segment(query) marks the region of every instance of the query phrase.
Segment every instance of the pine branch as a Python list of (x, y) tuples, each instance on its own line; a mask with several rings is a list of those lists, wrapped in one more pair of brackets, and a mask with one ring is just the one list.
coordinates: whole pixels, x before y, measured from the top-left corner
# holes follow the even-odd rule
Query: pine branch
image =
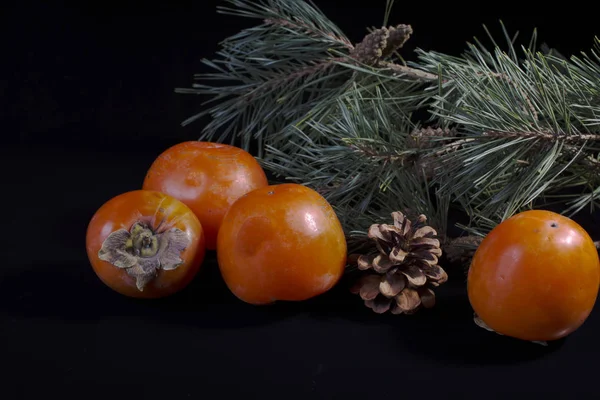
[(409, 67), (404, 65), (399, 65), (391, 62), (388, 62), (381, 64), (382, 67), (390, 69), (393, 74), (397, 74), (403, 76), (405, 76), (419, 80), (428, 81), (438, 81), (439, 77), (435, 74)]
[(303, 118), (308, 114), (319, 115), (343, 91), (355, 72), (338, 66), (339, 54), (347, 53), (353, 47), (348, 39), (315, 7), (303, 1), (293, 2), (282, 0), (228, 0), (235, 8), (219, 7), (220, 12), (240, 16), (259, 19), (262, 23), (252, 28), (246, 29), (222, 42), (218, 60), (202, 60), (214, 72), (195, 75), (198, 82), (190, 89), (176, 89), (178, 93), (205, 95), (212, 97), (204, 104), (217, 103), (184, 121), (184, 126), (207, 115), (213, 118), (202, 130), (201, 139), (236, 143), (241, 139), (241, 146), (248, 150), (253, 139), (270, 141), (272, 134)]
[[(410, 37), (412, 27), (405, 25), (376, 29), (356, 46), (328, 19), (311, 3), (303, 1), (269, 0), (228, 0), (235, 8), (218, 7), (221, 13), (259, 19), (262, 23), (241, 32), (221, 42), (220, 58), (213, 60), (202, 60), (204, 64), (216, 72), (195, 75), (198, 82), (189, 89), (175, 89), (179, 93), (206, 95), (212, 97), (204, 105), (216, 103), (184, 121), (184, 127), (204, 116), (211, 116), (212, 120), (204, 126), (200, 138), (204, 140), (229, 141), (248, 150), (253, 140), (259, 141), (259, 151), (266, 145), (279, 148), (286, 146), (291, 137), (285, 134), (287, 127), (303, 124), (306, 119), (317, 119), (335, 106), (335, 100), (345, 93), (356, 89), (355, 83), (361, 81), (359, 87), (369, 87), (363, 81), (372, 77), (384, 78), (409, 83), (405, 94), (410, 95), (414, 82), (407, 80), (411, 69), (405, 66), (401, 74), (386, 73), (382, 66)], [(407, 102), (416, 100), (410, 97)]]
[[(353, 48), (352, 44), (339, 28), (331, 21), (324, 16), (324, 15), (312, 1), (262, 0), (224, 0), (232, 5), (232, 7), (218, 6), (217, 10), (221, 13), (234, 16), (239, 16), (249, 18), (261, 19), (269, 23), (298, 31), (302, 31), (310, 36), (319, 39), (323, 39), (327, 42), (336, 42), (346, 47)], [(235, 35), (232, 39), (236, 39)]]
[(353, 44), (345, 37), (336, 32), (328, 31), (330, 32), (324, 31), (317, 24), (310, 24), (300, 21), (293, 21), (289, 19), (277, 18), (268, 18), (264, 20), (265, 24), (277, 26), (290, 29), (297, 32), (304, 32), (306, 35), (317, 38), (324, 38), (332, 42), (336, 42), (350, 50), (354, 49)]
[[(247, 150), (253, 140), (258, 140), (262, 165), (280, 177), (306, 184), (320, 191), (334, 205), (350, 237), (358, 237), (376, 220), (388, 220), (390, 210), (417, 210), (429, 216), (441, 231), (446, 232), (447, 210), (452, 203), (470, 216), (469, 224), (459, 226), (467, 233), (481, 238), (499, 222), (520, 210), (561, 202), (567, 215), (600, 205), (600, 41), (596, 38), (594, 50), (579, 57), (564, 58), (544, 46), (541, 53), (536, 49), (537, 37), (535, 31), (527, 47), (519, 47), (505, 29), (506, 51), (490, 36), (493, 46), (489, 50), (478, 40), (467, 46), (467, 53), (457, 56), (417, 49), (417, 62), (403, 63), (398, 53), (413, 32), (409, 24), (372, 29), (356, 46), (312, 3), (298, 0), (227, 0), (234, 8), (220, 8), (220, 12), (258, 19), (260, 23), (223, 41), (216, 60), (203, 62), (214, 72), (197, 75), (198, 84), (177, 91), (211, 96), (210, 106), (184, 122), (184, 126), (205, 115), (214, 117), (204, 128), (200, 139), (239, 142)], [(431, 116), (425, 129), (413, 120), (413, 112), (427, 110)], [(388, 0), (384, 20), (387, 25), (393, 0)]]

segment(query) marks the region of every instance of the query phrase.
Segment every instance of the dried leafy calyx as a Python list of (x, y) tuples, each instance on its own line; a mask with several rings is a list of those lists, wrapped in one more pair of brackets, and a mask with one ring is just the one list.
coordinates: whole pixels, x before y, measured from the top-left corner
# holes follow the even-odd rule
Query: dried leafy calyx
[(100, 259), (126, 271), (129, 275), (136, 279), (137, 290), (143, 291), (147, 284), (157, 276), (159, 270), (172, 270), (182, 265), (183, 261), (180, 256), (189, 244), (190, 240), (187, 234), (182, 230), (175, 228), (160, 233), (156, 232), (148, 225), (142, 222), (136, 222), (129, 230), (121, 229), (111, 233), (105, 240), (98, 254)]
[(374, 224), (370, 228), (367, 236), (375, 242), (375, 249), (369, 253), (360, 255), (357, 259), (358, 270), (367, 271), (367, 275), (361, 276), (351, 290), (355, 293), (359, 294), (367, 306), (377, 313), (383, 313), (390, 311), (394, 314), (413, 314), (422, 307), (431, 308), (435, 303), (435, 294), (433, 289), (448, 280), (447, 274), (438, 264), (438, 259), (442, 254), (436, 230), (426, 224), (426, 216), (420, 215), (414, 224), (400, 212), (393, 212), (392, 216), (394, 220), (394, 225)]

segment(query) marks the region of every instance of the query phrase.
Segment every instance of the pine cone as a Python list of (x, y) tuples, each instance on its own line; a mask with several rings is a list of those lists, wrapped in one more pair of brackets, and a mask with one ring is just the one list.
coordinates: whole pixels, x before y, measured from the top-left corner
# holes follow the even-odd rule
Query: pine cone
[(435, 147), (440, 145), (440, 138), (448, 138), (448, 140), (453, 140), (456, 134), (455, 130), (447, 128), (441, 128), (425, 127), (427, 128), (422, 128), (415, 131), (407, 138), (407, 146), (413, 148), (423, 149)]
[(352, 57), (362, 63), (375, 66), (384, 59), (391, 55), (395, 51), (402, 47), (409, 38), (413, 31), (410, 25), (401, 24), (396, 26), (379, 28), (366, 35), (362, 41), (356, 45), (351, 54)]
[(389, 35), (387, 39), (387, 43), (385, 48), (383, 51), (382, 58), (386, 58), (402, 47), (409, 39), (413, 31), (410, 25), (401, 24), (394, 27), (389, 27)]
[(437, 264), (442, 253), (439, 240), (435, 237), (438, 233), (431, 227), (426, 225), (426, 218), (423, 214), (418, 217), (415, 225), (400, 212), (393, 212), (394, 225), (375, 224), (370, 227), (368, 237), (374, 241), (376, 250), (358, 257), (357, 262), (359, 270), (368, 271), (366, 275), (360, 278), (352, 288), (352, 292), (361, 296), (367, 306), (377, 313), (383, 313), (390, 311), (394, 314), (413, 314), (422, 307), (431, 308), (435, 303), (435, 295), (431, 287), (437, 287), (448, 279), (446, 272)]
[(366, 35), (362, 41), (356, 45), (352, 52), (351, 56), (360, 62), (369, 65), (375, 65), (380, 60), (387, 45), (387, 40), (389, 33), (388, 28), (382, 27), (384, 28), (377, 29)]

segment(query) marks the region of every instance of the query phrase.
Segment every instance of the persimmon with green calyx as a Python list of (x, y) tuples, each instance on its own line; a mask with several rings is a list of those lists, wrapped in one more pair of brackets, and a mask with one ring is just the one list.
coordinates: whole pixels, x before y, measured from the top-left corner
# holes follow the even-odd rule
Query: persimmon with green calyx
[(190, 207), (199, 219), (205, 232), (207, 249), (216, 250), (216, 239), (221, 222), (226, 212), (232, 203), (247, 192), (268, 185), (266, 174), (258, 162), (252, 155), (240, 148), (224, 144), (196, 141), (189, 141), (174, 145), (158, 156), (149, 169), (143, 183), (143, 189), (160, 191), (176, 198)]
[(158, 298), (171, 295), (181, 290), (191, 282), (201, 267), (205, 256), (205, 237), (201, 223), (189, 207), (173, 197), (156, 191), (136, 190), (115, 196), (100, 207), (89, 222), (86, 237), (86, 247), (89, 260), (95, 272), (102, 282), (120, 294), (137, 298)]
[(218, 264), (224, 281), (233, 294), (243, 301), (254, 305), (263, 305), (281, 301), (300, 301), (310, 299), (331, 289), (342, 277), (346, 264), (347, 246), (343, 229), (337, 216), (330, 204), (314, 190), (298, 184), (280, 184), (257, 189), (244, 195), (234, 203), (224, 217), (218, 236), (217, 247)]
[(475, 252), (468, 274), (468, 297), (477, 317), (476, 321), (482, 326), (501, 334), (523, 340), (538, 342), (546, 342), (563, 338), (578, 329), (589, 316), (596, 302), (600, 283), (600, 261), (593, 241), (585, 230), (573, 220), (553, 212), (542, 210), (533, 210), (520, 213), (498, 224), (483, 240)]

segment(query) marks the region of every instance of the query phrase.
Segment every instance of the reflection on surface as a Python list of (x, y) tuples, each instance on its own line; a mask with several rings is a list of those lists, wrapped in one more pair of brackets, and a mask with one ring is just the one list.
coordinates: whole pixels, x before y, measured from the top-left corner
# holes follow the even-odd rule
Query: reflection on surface
[(306, 213), (304, 218), (308, 225), (311, 231), (316, 232), (317, 232), (318, 229), (317, 226), (314, 216), (310, 213)]

